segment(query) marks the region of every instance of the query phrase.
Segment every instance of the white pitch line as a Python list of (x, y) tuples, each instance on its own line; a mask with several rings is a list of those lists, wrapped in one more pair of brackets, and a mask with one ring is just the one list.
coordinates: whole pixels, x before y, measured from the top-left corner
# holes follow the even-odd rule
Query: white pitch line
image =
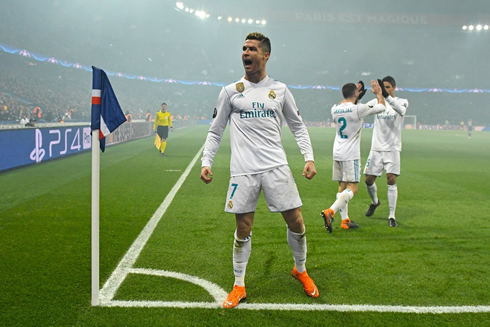
[(228, 293), (224, 291), (221, 287), (209, 281), (202, 279), (198, 277), (181, 273), (169, 271), (161, 270), (138, 268), (130, 269), (129, 273), (140, 274), (152, 275), (156, 276), (167, 277), (183, 280), (200, 286), (206, 290), (215, 299), (216, 303), (221, 304), (227, 297)]
[[(406, 313), (429, 314), (446, 314), (451, 313), (455, 314), (466, 313), (486, 313), (490, 312), (490, 306), (434, 306), (430, 307), (418, 306), (400, 306), (378, 305), (342, 305), (320, 304), (290, 304), (268, 303), (241, 303), (235, 308), (245, 310), (265, 310), (288, 311), (326, 311), (349, 312), (367, 312), (390, 313)], [(103, 306), (112, 307), (152, 307), (175, 308), (196, 308), (219, 309), (223, 309), (221, 303), (214, 302), (191, 302), (169, 301), (126, 301), (116, 300), (104, 304)]]
[(122, 259), (103, 287), (100, 292), (100, 304), (104, 304), (112, 300), (116, 292), (126, 277), (130, 269), (131, 269), (154, 230), (180, 188), (189, 174), (192, 168), (202, 152), (205, 145), (203, 145), (186, 169), (154, 214)]
[(109, 307), (152, 307), (183, 308), (218, 309), (222, 308), (221, 303), (211, 302), (184, 302), (176, 301), (172, 302), (160, 301), (130, 301), (112, 300), (100, 306)]

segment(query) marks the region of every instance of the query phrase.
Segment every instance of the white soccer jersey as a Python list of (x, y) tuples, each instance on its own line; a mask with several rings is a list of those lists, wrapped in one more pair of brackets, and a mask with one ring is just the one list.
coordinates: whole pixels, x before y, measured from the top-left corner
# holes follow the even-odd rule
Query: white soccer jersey
[(281, 142), (283, 116), (294, 136), (301, 152), (307, 160), (313, 160), (313, 152), (309, 135), (300, 115), (292, 94), (285, 84), (266, 76), (263, 80), (256, 84), (250, 82), (243, 78), (239, 81), (223, 88), (219, 95), (212, 123), (208, 133), (202, 158), (202, 166), (212, 166), (214, 157), (219, 147), (224, 130), (229, 122), (230, 126), (231, 157), (230, 168), (231, 176), (261, 173), (282, 165), (287, 164), (286, 154)]
[[(372, 151), (401, 151), (402, 147), (401, 136), (401, 131), (403, 127), (403, 119), (408, 107), (408, 100), (400, 98), (388, 96), (385, 100), (386, 110), (383, 112), (376, 115), (374, 119), (374, 127), (371, 148)], [(373, 99), (366, 104), (373, 105), (377, 104), (377, 99)]]
[(336, 133), (333, 150), (333, 160), (338, 161), (347, 161), (360, 159), (360, 143), (362, 124), (363, 118), (384, 111), (385, 107), (381, 104), (377, 104), (372, 107), (365, 104), (355, 104), (351, 102), (346, 102), (336, 105), (331, 108), (331, 112), (336, 129)]

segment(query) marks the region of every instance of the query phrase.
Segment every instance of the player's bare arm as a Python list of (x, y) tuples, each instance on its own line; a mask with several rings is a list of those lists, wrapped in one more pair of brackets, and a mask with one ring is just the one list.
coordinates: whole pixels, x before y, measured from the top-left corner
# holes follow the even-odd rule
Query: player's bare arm
[(305, 164), (304, 169), (302, 175), (306, 177), (308, 179), (312, 179), (316, 174), (316, 170), (315, 165), (313, 161), (307, 161)]
[(212, 183), (213, 175), (213, 174), (210, 167), (206, 166), (205, 166), (201, 168), (201, 180), (207, 184), (209, 184), (211, 181)]

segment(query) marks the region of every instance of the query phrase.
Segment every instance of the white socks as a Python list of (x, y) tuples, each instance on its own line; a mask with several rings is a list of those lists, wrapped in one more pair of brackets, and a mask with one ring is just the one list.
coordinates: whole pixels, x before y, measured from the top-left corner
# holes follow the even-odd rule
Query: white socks
[(307, 246), (305, 232), (305, 228), (303, 225), (303, 233), (300, 234), (292, 232), (288, 227), (287, 230), (287, 237), (288, 243), (292, 251), (295, 262), (296, 268), (298, 272), (302, 273), (306, 270), (305, 265), (306, 260)]
[[(246, 285), (244, 281), (245, 277), (246, 269), (251, 252), (251, 239), (252, 233), (247, 237), (243, 239), (238, 239), (235, 230), (233, 250), (233, 266), (235, 278), (235, 285), (242, 287)], [(287, 237), (288, 243), (293, 253), (296, 269), (301, 273), (306, 270), (305, 265), (306, 260), (307, 246), (305, 232), (305, 227), (303, 226), (303, 233), (294, 233), (287, 227)]]
[(354, 194), (350, 189), (345, 189), (344, 191), (338, 194), (337, 199), (332, 205), (330, 208), (334, 210), (334, 212), (336, 212), (341, 208), (342, 208), (353, 198)]
[[(345, 206), (340, 208), (339, 210), (341, 217), (342, 220), (344, 220), (348, 218), (348, 204), (349, 203), (345, 204)], [(337, 200), (338, 198), (341, 193), (337, 193)]]
[(388, 185), (388, 194), (389, 214), (389, 218), (395, 218), (395, 214), (397, 199), (398, 195), (397, 186), (396, 184), (394, 185)]
[(378, 203), (377, 190), (376, 183), (374, 183), (370, 186), (366, 184), (367, 191), (372, 200), (372, 204), (376, 204)]
[(244, 280), (246, 271), (246, 267), (251, 253), (251, 239), (252, 233), (247, 237), (243, 239), (238, 239), (235, 229), (234, 239), (235, 237), (233, 248), (233, 266), (235, 278), (235, 285), (242, 287), (245, 286)]

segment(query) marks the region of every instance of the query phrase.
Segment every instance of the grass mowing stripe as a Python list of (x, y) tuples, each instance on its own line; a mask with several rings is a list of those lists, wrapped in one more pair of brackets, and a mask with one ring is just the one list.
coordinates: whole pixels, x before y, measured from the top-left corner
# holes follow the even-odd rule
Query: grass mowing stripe
[[(282, 305), (298, 304), (333, 305), (341, 309), (362, 304), (386, 307), (451, 308), (457, 306), (480, 310), (489, 305), (490, 236), (488, 190), (490, 150), (490, 132), (475, 133), (471, 140), (450, 131), (403, 131), (402, 175), (399, 181), (400, 197), (397, 212), (400, 229), (388, 229), (387, 222), (386, 181), (384, 176), (379, 179), (378, 189), (384, 201), (373, 218), (363, 216), (370, 200), (363, 186), (349, 206), (349, 213), (361, 226), (358, 230), (344, 231), (334, 224), (334, 234), (326, 235), (318, 211), (331, 202), (338, 186), (331, 180), (333, 129), (309, 128), (314, 148), (318, 174), (311, 182), (302, 177), (303, 162), (291, 133), (284, 133), (285, 148), (304, 203), (303, 212), (308, 235), (308, 270), (320, 289), (321, 297), (312, 301), (289, 274), (292, 260), (280, 215), (270, 214), (262, 198), (258, 204), (252, 256), (247, 271), (247, 306), (251, 304)], [(490, 312), (425, 314), (392, 312), (268, 310), (257, 307), (234, 310), (218, 308), (209, 293), (194, 284), (167, 277), (129, 273), (109, 307), (90, 306), (90, 156), (82, 154), (0, 174), (0, 184), (4, 192), (0, 202), (0, 286), (0, 326), (165, 326), (290, 326), (292, 321), (303, 325), (424, 326), (490, 326)], [(102, 159), (103, 201), (101, 236), (101, 281), (107, 280), (187, 166), (201, 146), (209, 127), (202, 125), (175, 131), (167, 149), (168, 156), (161, 157), (153, 144), (154, 137), (110, 147)], [(231, 258), (232, 233), (235, 227), (234, 218), (223, 213), (224, 197), (229, 175), (229, 133), (225, 133), (221, 148), (215, 159), (213, 183), (206, 185), (198, 178), (200, 165), (195, 165), (134, 264), (142, 268), (176, 271), (210, 281), (228, 290), (234, 281)], [(160, 307), (158, 301), (205, 302), (214, 309)], [(362, 140), (363, 166), (369, 152), (372, 130), (364, 130)], [(149, 307), (117, 307), (119, 299), (122, 303), (150, 301)]]
[(100, 304), (103, 305), (112, 300), (117, 290), (126, 277), (142, 250), (160, 220), (166, 211), (171, 202), (189, 174), (192, 168), (198, 159), (203, 150), (204, 144), (193, 159), (177, 182), (166, 197), (160, 206), (151, 218), (118, 265), (100, 292)]
[[(430, 306), (379, 305), (337, 304), (301, 304), (279, 303), (243, 303), (238, 308), (252, 310), (288, 310), (311, 311), (325, 310), (332, 311), (339, 311), (343, 312), (347, 311), (360, 312), (387, 312), (410, 313), (468, 313), (489, 312), (490, 307), (477, 305), (471, 306)], [(221, 303), (197, 302), (167, 301), (125, 301), (118, 300), (110, 302), (109, 306), (136, 307), (163, 307), (186, 308), (219, 308)], [(164, 270), (153, 270), (156, 271), (166, 273)], [(132, 272), (137, 272), (133, 268)], [(152, 269), (143, 269), (151, 271)]]

